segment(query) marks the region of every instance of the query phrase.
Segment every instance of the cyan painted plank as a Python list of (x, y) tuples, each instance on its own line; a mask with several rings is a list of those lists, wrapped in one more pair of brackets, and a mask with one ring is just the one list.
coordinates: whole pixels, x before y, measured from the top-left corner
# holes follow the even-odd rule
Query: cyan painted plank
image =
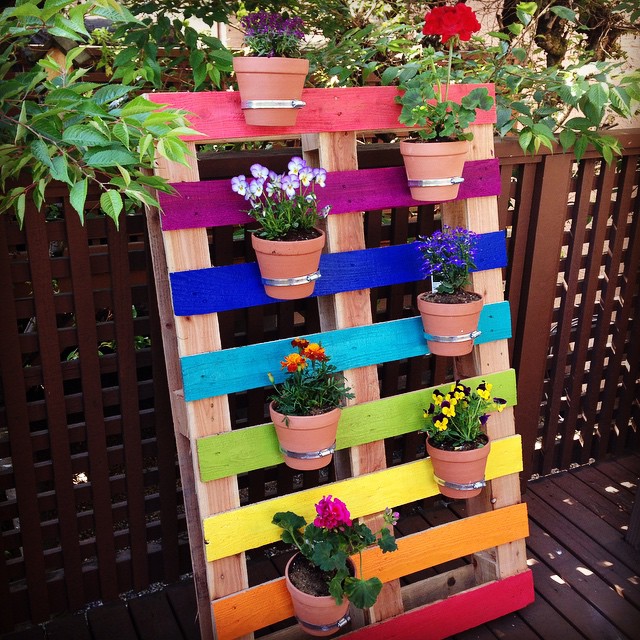
[[(342, 412), (337, 434), (336, 448), (340, 450), (386, 438), (399, 436), (420, 430), (424, 425), (423, 410), (429, 403), (434, 389), (447, 390), (449, 385), (438, 385), (433, 387), (385, 398), (376, 401), (345, 407)], [(260, 425), (231, 431), (197, 439), (198, 461), (201, 481), (205, 482), (279, 464), (283, 462), (273, 423)], [(493, 395), (505, 399), (508, 407), (517, 403), (515, 373), (513, 368), (505, 371), (467, 379), (463, 382), (474, 388), (483, 380), (493, 384)]]
[[(164, 214), (161, 219), (163, 230), (173, 230), (231, 225), (244, 225), (254, 220), (246, 213), (248, 206), (244, 197), (232, 192), (229, 180), (177, 183), (172, 185), (175, 190), (174, 194), (159, 193), (159, 198)], [(331, 206), (331, 215), (359, 211), (367, 211), (397, 207), (407, 207), (426, 204), (412, 199), (408, 186), (405, 169), (401, 166), (354, 171), (328, 172), (326, 187), (317, 190), (319, 207)], [(463, 174), (464, 179), (456, 199), (460, 200), (475, 197), (499, 195), (501, 186), (498, 158), (465, 162)], [(248, 175), (252, 161), (248, 158), (244, 174)]]
[[(268, 304), (276, 300), (265, 295), (256, 262), (241, 264), (172, 273), (170, 277), (175, 315), (179, 316), (204, 314)], [(313, 296), (323, 296), (348, 291), (353, 291), (420, 280), (425, 276), (421, 268), (421, 258), (416, 243), (339, 253), (323, 254), (320, 263), (321, 278), (317, 281)], [(476, 265), (478, 271), (504, 267), (507, 263), (505, 236), (503, 230), (480, 235)]]
[[(283, 357), (293, 351), (289, 339), (275, 341), (188, 356), (181, 358), (185, 400), (192, 401), (269, 385), (267, 374), (271, 371), (277, 383), (285, 379), (279, 364)], [(312, 342), (321, 342), (334, 365), (339, 371), (429, 354), (420, 317), (398, 320), (304, 336)], [(484, 306), (480, 319), (479, 329), (482, 333), (476, 340), (476, 344), (511, 338), (511, 323), (509, 303), (505, 301)]]

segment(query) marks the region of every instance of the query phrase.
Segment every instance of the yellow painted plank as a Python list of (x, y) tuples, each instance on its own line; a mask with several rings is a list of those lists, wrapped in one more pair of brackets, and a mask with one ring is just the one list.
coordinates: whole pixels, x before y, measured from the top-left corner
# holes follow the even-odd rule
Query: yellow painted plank
[[(204, 519), (203, 525), (208, 561), (216, 560), (273, 542), (280, 538), (281, 529), (271, 524), (273, 514), (279, 511), (294, 511), (310, 521), (316, 516), (314, 506), (323, 496), (331, 494), (346, 503), (353, 518), (361, 517), (382, 511), (387, 507), (394, 507), (438, 494), (438, 488), (433, 478), (431, 460), (425, 459), (334, 483), (215, 514)], [(522, 468), (521, 438), (517, 435), (493, 441), (487, 465), (486, 478), (490, 479), (520, 472)]]
[[(526, 504), (518, 504), (431, 528), (399, 539), (397, 551), (390, 555), (384, 554), (376, 547), (368, 549), (363, 553), (364, 577), (376, 576), (385, 582), (470, 554), (527, 537), (529, 533)], [(293, 609), (285, 586), (284, 577), (212, 602), (218, 640), (229, 640), (293, 616)]]

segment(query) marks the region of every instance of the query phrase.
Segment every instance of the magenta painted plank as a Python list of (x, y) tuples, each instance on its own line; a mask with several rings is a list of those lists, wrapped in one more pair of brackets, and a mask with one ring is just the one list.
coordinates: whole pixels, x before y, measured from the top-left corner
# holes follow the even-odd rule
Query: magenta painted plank
[(534, 598), (534, 589), (531, 569), (522, 573), (497, 581), (488, 583), (442, 600), (410, 611), (377, 624), (367, 626), (343, 636), (344, 640), (441, 640), (518, 610), (533, 602)]
[[(187, 182), (174, 184), (177, 193), (173, 195), (159, 193), (160, 203), (164, 213), (161, 219), (163, 230), (168, 230), (246, 224), (253, 220), (245, 212), (248, 207), (243, 197), (231, 192), (230, 179), (200, 182)], [(331, 214), (339, 214), (357, 211), (368, 211), (396, 207), (405, 207), (425, 204), (412, 199), (407, 185), (404, 167), (390, 167), (388, 168), (338, 172), (330, 172), (327, 177), (326, 187), (317, 191), (320, 206), (331, 205)], [(461, 184), (457, 199), (499, 195), (501, 184), (498, 158), (466, 162), (463, 173), (465, 182)], [(248, 161), (245, 174), (249, 176), (250, 161)]]
[[(299, 110), (296, 126), (286, 128), (249, 126), (245, 124), (240, 104), (240, 97), (237, 91), (155, 93), (146, 95), (151, 101), (188, 111), (191, 124), (202, 136), (184, 138), (200, 142), (215, 141), (226, 141), (234, 139), (272, 139), (291, 138), (305, 133), (351, 131), (365, 132), (401, 131), (405, 127), (399, 124), (400, 105), (395, 103), (395, 96), (400, 93), (397, 87), (372, 87), (305, 89), (302, 96), (307, 105)], [(449, 98), (457, 101), (476, 87), (486, 87), (491, 95), (495, 95), (494, 84), (451, 85)], [(477, 111), (476, 124), (491, 124), (497, 120), (494, 107), (491, 111)]]

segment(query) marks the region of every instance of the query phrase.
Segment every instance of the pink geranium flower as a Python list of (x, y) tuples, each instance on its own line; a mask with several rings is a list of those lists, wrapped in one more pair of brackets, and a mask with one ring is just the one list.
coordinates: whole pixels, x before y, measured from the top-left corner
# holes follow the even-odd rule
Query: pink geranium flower
[(330, 495), (322, 498), (315, 506), (318, 515), (313, 523), (315, 527), (320, 527), (331, 530), (346, 526), (348, 527), (352, 525), (350, 514), (345, 504), (339, 499), (334, 499)]

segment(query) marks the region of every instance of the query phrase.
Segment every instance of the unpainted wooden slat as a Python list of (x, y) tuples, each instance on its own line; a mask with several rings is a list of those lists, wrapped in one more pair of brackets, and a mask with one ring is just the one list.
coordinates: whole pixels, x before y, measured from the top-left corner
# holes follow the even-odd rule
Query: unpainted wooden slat
[[(366, 132), (379, 133), (402, 130), (398, 122), (401, 107), (393, 100), (399, 93), (398, 87), (368, 87), (325, 89), (304, 89), (302, 98), (308, 105), (299, 111), (296, 126), (286, 128), (270, 127), (266, 132), (264, 127), (246, 126), (240, 105), (239, 92), (161, 93), (154, 93), (147, 96), (152, 101), (172, 107), (187, 110), (192, 127), (203, 135), (190, 137), (199, 143), (235, 140), (290, 140), (304, 134), (313, 134), (317, 132)], [(449, 99), (459, 100), (475, 87), (486, 87), (492, 96), (495, 88), (492, 84), (481, 85), (459, 84), (450, 87)], [(495, 123), (496, 114), (495, 107), (489, 111), (477, 110), (476, 123)]]
[[(263, 387), (268, 383), (267, 373), (272, 373), (276, 383), (284, 380), (284, 373), (280, 371), (279, 362), (293, 349), (288, 339), (218, 351), (214, 351), (185, 356), (181, 359), (185, 397), (189, 402), (249, 388)], [(354, 384), (352, 369), (410, 357), (425, 356), (428, 351), (420, 318), (414, 317), (371, 325), (358, 326), (304, 336), (309, 340), (321, 343), (337, 368), (345, 371), (345, 376), (350, 384)], [(476, 345), (510, 337), (511, 327), (508, 301), (484, 306), (480, 318), (479, 329), (482, 333), (476, 340)]]
[[(423, 410), (430, 402), (434, 387), (356, 405), (347, 406), (343, 410), (337, 432), (336, 445), (338, 450), (385, 438), (390, 438), (421, 430), (424, 424)], [(283, 460), (272, 423), (241, 429), (197, 440), (200, 475), (203, 482), (227, 475), (231, 475), (280, 464)], [(513, 406), (516, 401), (515, 371), (509, 370), (504, 372), (465, 380), (465, 384), (474, 387), (484, 380), (494, 385), (493, 394), (506, 400), (507, 406)]]
[[(339, 497), (346, 503), (353, 517), (363, 517), (381, 511), (390, 506), (398, 506), (439, 494), (438, 486), (433, 478), (431, 460), (426, 459), (354, 477), (232, 510), (211, 515), (205, 519), (203, 524), (207, 549), (207, 559), (214, 560), (280, 540), (281, 529), (270, 523), (275, 512), (292, 510), (311, 521), (315, 515), (314, 504), (327, 494)], [(518, 435), (493, 441), (487, 464), (486, 478), (490, 479), (519, 472), (522, 466), (521, 441)]]
[[(373, 547), (363, 552), (363, 574), (367, 576), (376, 575), (384, 582), (445, 562), (456, 557), (477, 551), (489, 546), (527, 535), (528, 528), (525, 504), (521, 504), (482, 514), (400, 538), (398, 542), (398, 550), (390, 556)], [(293, 611), (284, 583), (284, 577), (211, 603), (219, 626), (220, 640), (260, 628), (291, 616)]]

